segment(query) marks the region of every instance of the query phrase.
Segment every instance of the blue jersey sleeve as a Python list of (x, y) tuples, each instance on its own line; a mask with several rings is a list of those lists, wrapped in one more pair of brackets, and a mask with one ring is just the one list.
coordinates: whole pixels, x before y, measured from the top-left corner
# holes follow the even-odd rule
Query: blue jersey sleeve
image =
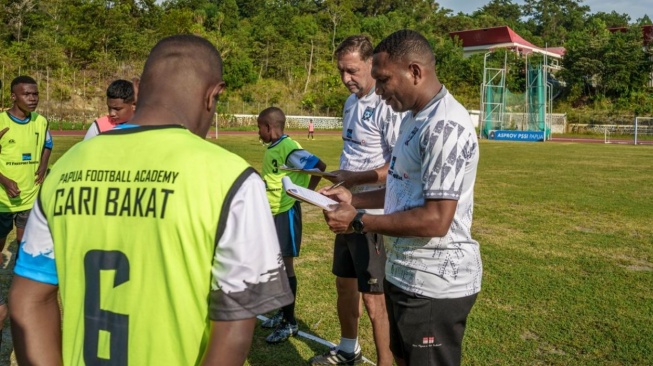
[(54, 285), (58, 285), (58, 278), (54, 258), (47, 255), (47, 253), (40, 253), (35, 256), (29, 253), (25, 252), (24, 248), (25, 242), (22, 242), (19, 247), (19, 253), (17, 262), (14, 268), (14, 273), (18, 275), (35, 281)]
[(286, 160), (286, 165), (293, 168), (304, 169), (314, 169), (320, 160), (317, 156), (313, 155), (305, 150), (295, 150), (290, 154)]
[(50, 151), (53, 147), (53, 142), (52, 137), (50, 133), (49, 128), (46, 132), (46, 135), (44, 143), (44, 148), (50, 149)]
[(34, 281), (45, 283), (53, 285), (58, 285), (58, 277), (55, 264), (53, 240), (46, 220), (40, 209), (40, 205), (37, 201), (32, 209), (25, 230), (24, 238), (19, 247), (19, 252), (18, 259), (14, 268), (14, 272), (18, 275)]

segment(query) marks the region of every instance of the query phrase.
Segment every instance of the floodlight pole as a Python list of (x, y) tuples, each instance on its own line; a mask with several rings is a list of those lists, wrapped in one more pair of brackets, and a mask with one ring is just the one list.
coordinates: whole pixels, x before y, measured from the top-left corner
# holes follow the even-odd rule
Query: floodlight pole
[(483, 82), (481, 88), (481, 94), (480, 113), (479, 134), (478, 138), (482, 138), (483, 133), (483, 129), (485, 122), (485, 117), (486, 119), (485, 113), (484, 102), (486, 95), (487, 82), (486, 77), (486, 67), (487, 59), (493, 52), (487, 52), (484, 56)]
[(529, 54), (525, 53), (525, 69), (526, 81), (526, 85), (524, 112), (524, 117), (522, 117), (522, 130), (524, 130), (524, 120), (526, 120), (526, 125), (528, 129), (530, 115), (529, 102), (529, 93), (530, 89), (528, 64), (528, 55)]
[(215, 137), (216, 141), (218, 139), (218, 135), (219, 119), (217, 111), (216, 112), (214, 115), (215, 125)]
[[(548, 128), (547, 121), (548, 121), (547, 114), (547, 98), (548, 92), (547, 94), (548, 84), (548, 42), (545, 42), (544, 66), (542, 76), (543, 79), (542, 84), (544, 88), (543, 95), (544, 93), (544, 131), (543, 136), (544, 134), (543, 143), (547, 138), (547, 126)], [(552, 100), (551, 100), (548, 107), (551, 108), (552, 113)], [(550, 113), (549, 116), (550, 118)]]

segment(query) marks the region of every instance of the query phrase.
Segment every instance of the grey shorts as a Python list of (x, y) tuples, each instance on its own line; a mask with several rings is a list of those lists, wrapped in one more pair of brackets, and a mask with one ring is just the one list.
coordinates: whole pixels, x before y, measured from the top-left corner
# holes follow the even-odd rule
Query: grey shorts
[(295, 257), (299, 256), (301, 246), (302, 234), (301, 205), (299, 201), (296, 201), (294, 205), (289, 210), (273, 216), (281, 251), (282, 257)]
[(24, 210), (26, 211), (14, 212), (4, 212), (0, 213), (0, 238), (6, 238), (13, 228), (14, 224), (18, 228), (24, 229), (31, 210)]
[(373, 233), (367, 233), (365, 234), (337, 234), (335, 240), (332, 273), (338, 277), (347, 278), (357, 278), (359, 291), (366, 293), (383, 293), (383, 283), (385, 272), (386, 255), (382, 235)]

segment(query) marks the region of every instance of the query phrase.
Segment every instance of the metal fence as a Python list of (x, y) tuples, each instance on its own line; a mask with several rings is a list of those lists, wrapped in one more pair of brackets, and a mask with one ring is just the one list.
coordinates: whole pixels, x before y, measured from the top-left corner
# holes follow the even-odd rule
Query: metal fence
[[(100, 71), (78, 71), (66, 68), (53, 69), (49, 68), (40, 69), (22, 68), (4, 60), (0, 52), (0, 111), (10, 108), (12, 104), (10, 88), (10, 84), (14, 77), (21, 75), (29, 75), (37, 81), (40, 95), (39, 105), (37, 111), (49, 119), (52, 129), (84, 129), (98, 117), (107, 114), (106, 97), (106, 89), (113, 80), (120, 79), (130, 80), (137, 75), (140, 68), (136, 65), (121, 63)], [(300, 100), (279, 101), (268, 97), (267, 93), (254, 96), (250, 101), (229, 100), (225, 98), (218, 101), (217, 111), (222, 115), (256, 114), (270, 106), (280, 107), (287, 115), (313, 115), (336, 116), (342, 114), (342, 108), (321, 110), (316, 107), (308, 108), (302, 104)]]
[[(342, 129), (342, 118), (336, 117), (293, 115), (286, 115), (286, 128), (297, 129), (307, 129), (310, 120), (313, 121), (315, 129)], [(257, 125), (257, 114), (220, 114), (216, 116), (220, 128), (255, 128)]]
[[(503, 119), (502, 128), (513, 130), (523, 131), (528, 130), (528, 123), (529, 113), (503, 113)], [(551, 133), (565, 133), (567, 128), (567, 115), (558, 113), (546, 114), (547, 122), (551, 129)], [(482, 117), (482, 114), (480, 110), (469, 110), (472, 121), (475, 127), (478, 128)]]

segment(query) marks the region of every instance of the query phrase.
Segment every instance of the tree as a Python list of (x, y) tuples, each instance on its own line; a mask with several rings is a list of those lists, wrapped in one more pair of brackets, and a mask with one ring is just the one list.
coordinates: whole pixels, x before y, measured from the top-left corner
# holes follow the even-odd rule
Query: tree
[(224, 80), (230, 90), (240, 89), (245, 85), (253, 82), (257, 80), (257, 75), (252, 62), (248, 57), (241, 52), (233, 52), (224, 58)]
[(652, 71), (650, 57), (644, 50), (643, 45), (642, 30), (639, 26), (634, 26), (625, 31), (619, 31), (611, 33), (610, 40), (604, 45), (603, 54), (605, 69), (604, 67), (602, 78), (602, 86), (605, 95), (616, 97), (628, 96), (631, 92), (641, 90), (646, 84)]
[(343, 20), (348, 17), (353, 18), (352, 8), (354, 8), (356, 0), (324, 0), (324, 9), (332, 25), (332, 55), (335, 51), (336, 45), (335, 41), (338, 27)]
[(573, 90), (577, 91), (573, 98), (585, 96), (591, 97), (595, 96), (617, 98), (627, 97), (629, 94), (643, 89), (652, 71), (650, 57), (643, 47), (642, 31), (640, 27), (634, 26), (624, 31), (609, 32), (602, 20), (595, 18), (589, 22), (585, 30), (571, 33), (563, 63), (564, 68), (560, 74)]
[(543, 41), (550, 46), (564, 45), (568, 33), (583, 29), (585, 25), (585, 18), (590, 9), (589, 6), (580, 5), (584, 0), (525, 0), (525, 4), (523, 8), (524, 15), (532, 18), (528, 21), (534, 27), (534, 33), (542, 37)]
[(637, 19), (636, 24), (641, 26), (645, 25), (649, 25), (653, 24), (653, 22), (647, 14), (643, 14), (645, 15), (641, 18)]
[(571, 98), (579, 98), (583, 96), (591, 96), (595, 94), (596, 88), (600, 81), (600, 77), (605, 67), (603, 63), (602, 55), (602, 51), (605, 45), (609, 40), (610, 35), (603, 21), (599, 19), (593, 19), (587, 25), (586, 30), (570, 33), (566, 47), (566, 51), (563, 61), (563, 69), (560, 73), (561, 77), (565, 80), (569, 88), (575, 91)]
[(473, 13), (473, 17), (479, 17), (483, 15), (489, 16), (497, 19), (497, 21), (514, 28), (521, 20), (522, 14), (521, 7), (510, 0), (491, 0), (489, 3)]
[(23, 28), (24, 24), (24, 20), (27, 14), (33, 10), (36, 6), (36, 0), (18, 0), (14, 2), (9, 4), (6, 9), (8, 23), (13, 32), (15, 39), (19, 42), (21, 41)]
[(595, 19), (600, 19), (605, 23), (608, 28), (627, 27), (630, 21), (630, 17), (627, 13), (620, 14), (615, 11), (610, 12), (612, 13), (598, 12), (590, 15), (588, 20)]

